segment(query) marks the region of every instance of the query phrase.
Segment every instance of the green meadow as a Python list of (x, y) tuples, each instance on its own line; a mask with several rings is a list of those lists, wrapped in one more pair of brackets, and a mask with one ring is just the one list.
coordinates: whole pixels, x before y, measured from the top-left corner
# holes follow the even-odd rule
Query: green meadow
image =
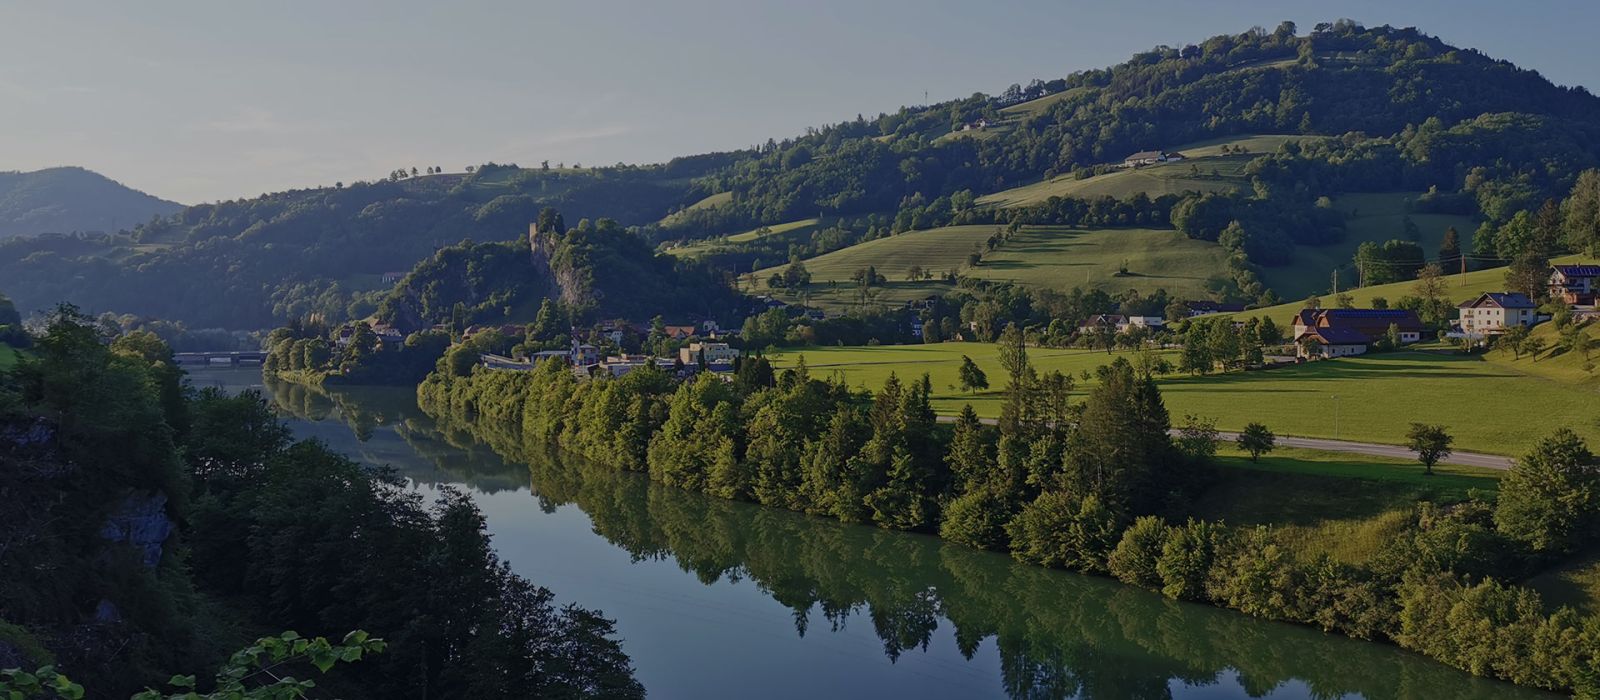
[[(1204, 376), (1170, 375), (1159, 380), (1165, 402), (1176, 423), (1186, 413), (1215, 419), (1221, 430), (1237, 430), (1251, 422), (1262, 422), (1279, 434), (1401, 444), (1411, 421), (1445, 424), (1454, 437), (1456, 449), (1516, 456), (1526, 451), (1539, 438), (1559, 427), (1571, 427), (1600, 448), (1600, 395), (1587, 386), (1548, 379), (1481, 357), (1422, 351), (1407, 351), (1309, 363), (1275, 369)], [(779, 351), (770, 356), (779, 366), (791, 366), (803, 355), (814, 376), (838, 376), (851, 386), (876, 389), (892, 372), (907, 380), (930, 374), (936, 410), (952, 415), (969, 403), (984, 417), (998, 416), (1005, 382), (994, 345), (981, 343), (943, 343), (932, 345), (812, 348)], [(1029, 357), (1041, 371), (1060, 370), (1078, 376), (1080, 391), (1093, 385), (1081, 375), (1126, 353), (1031, 348)], [(957, 372), (963, 355), (969, 356), (988, 374), (991, 389), (969, 395), (958, 390)]]

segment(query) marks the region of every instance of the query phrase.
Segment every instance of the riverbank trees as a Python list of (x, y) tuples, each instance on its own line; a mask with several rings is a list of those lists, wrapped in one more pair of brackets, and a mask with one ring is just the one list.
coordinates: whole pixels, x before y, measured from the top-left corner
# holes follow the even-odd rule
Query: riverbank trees
[[(458, 371), (443, 364), (418, 388), (419, 403), (428, 412), (489, 431), (540, 440), (605, 464), (646, 472), (655, 480), (716, 495), (895, 529), (933, 531), (955, 542), (1008, 552), (1022, 561), (1115, 577), (1177, 599), (1207, 602), (1263, 617), (1301, 623), (1363, 639), (1388, 639), (1466, 670), (1547, 688), (1600, 693), (1600, 624), (1567, 611), (1546, 616), (1535, 592), (1506, 584), (1528, 575), (1538, 559), (1517, 526), (1496, 528), (1496, 520), (1530, 522), (1533, 533), (1566, 516), (1520, 505), (1496, 518), (1492, 505), (1475, 501), (1447, 508), (1421, 507), (1402, 533), (1373, 561), (1360, 565), (1292, 553), (1270, 527), (1240, 532), (1220, 523), (1190, 519), (1185, 506), (1208, 482), (1210, 449), (1179, 448), (1169, 436), (1170, 420), (1153, 379), (1122, 358), (1102, 368), (1098, 383), (1083, 401), (1071, 401), (1071, 378), (1032, 369), (1022, 344), (1011, 344), (1002, 355), (1010, 380), (1001, 418), (992, 428), (965, 411), (950, 429), (937, 425), (928, 404), (928, 381), (891, 377), (871, 394), (812, 376), (804, 366), (780, 373), (774, 386), (728, 384), (707, 375), (679, 384), (647, 368), (618, 379), (576, 380), (566, 367), (553, 361), (532, 372)], [(1557, 437), (1524, 460), (1530, 481), (1560, 491), (1558, 500), (1581, 497), (1594, 461)], [(1575, 537), (1562, 551), (1594, 541), (1590, 522), (1559, 530)], [(1548, 469), (1545, 452), (1562, 455), (1561, 478), (1534, 478)], [(1510, 629), (1486, 643), (1474, 629)]]
[(294, 442), (258, 394), (188, 389), (161, 340), (144, 331), (106, 343), (91, 319), (66, 306), (56, 312), (28, 358), (0, 376), (0, 595), (0, 665), (52, 665), (105, 697), (126, 696), (146, 686), (164, 685), (173, 673), (213, 668), (256, 635), (292, 629), (314, 635), (362, 629), (389, 642), (386, 653), (328, 676), (321, 686), (343, 697), (637, 697), (643, 695), (608, 620), (589, 610), (554, 605), (551, 593), (511, 573), (490, 547), (482, 515), (466, 496), (447, 489), (430, 502), (388, 471), (363, 467), (315, 441)]

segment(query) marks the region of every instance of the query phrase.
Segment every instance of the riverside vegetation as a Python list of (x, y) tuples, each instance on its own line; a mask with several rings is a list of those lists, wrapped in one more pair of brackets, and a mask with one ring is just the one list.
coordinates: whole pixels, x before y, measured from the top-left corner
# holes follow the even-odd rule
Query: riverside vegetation
[(1202, 420), (1190, 419), (1176, 438), (1156, 383), (1123, 359), (1105, 366), (1087, 400), (1071, 403), (1072, 378), (1055, 372), (1041, 374), (1031, 366), (1017, 328), (1004, 332), (1001, 362), (1011, 380), (997, 427), (985, 426), (969, 409), (947, 431), (934, 420), (928, 379), (906, 382), (892, 376), (872, 395), (811, 377), (804, 364), (777, 374), (761, 359), (745, 362), (732, 383), (705, 374), (680, 383), (647, 368), (616, 379), (576, 380), (562, 363), (550, 361), (532, 372), (502, 372), (443, 363), (417, 390), (423, 409), (479, 432), (550, 444), (618, 469), (643, 472), (666, 485), (892, 529), (933, 532), (956, 543), (1009, 552), (1021, 561), (1115, 578), (1177, 599), (1207, 602), (1261, 617), (1302, 623), (1362, 639), (1388, 640), (1469, 672), (1592, 698), (1600, 692), (1600, 620), (1565, 609), (1546, 615), (1536, 592), (1511, 583), (1596, 541), (1600, 526), (1600, 470), (1581, 438), (1558, 430), (1522, 458), (1501, 486), (1497, 502), (1482, 498), (1418, 505), (1402, 531), (1368, 562), (1354, 565), (1324, 556), (1300, 557), (1270, 526), (1242, 529), (1191, 517), (1185, 507), (1214, 477), (1215, 432)]
[[(164, 343), (147, 331), (105, 339), (93, 320), (68, 307), (57, 310), (16, 367), (0, 371), (0, 595), (0, 667), (49, 668), (47, 674), (13, 673), (0, 681), (25, 690), (42, 678), (71, 693), (60, 673), (95, 691), (95, 697), (123, 697), (200, 668), (232, 668), (228, 655), (260, 635), (286, 629), (333, 636), (360, 629), (387, 643), (383, 653), (318, 678), (323, 688), (346, 698), (638, 697), (643, 694), (608, 620), (592, 610), (553, 604), (551, 593), (512, 573), (489, 545), (483, 516), (466, 495), (448, 488), (429, 504), (391, 471), (367, 469), (314, 441), (295, 442), (259, 394), (190, 389)], [(281, 668), (304, 678), (317, 658)], [(267, 685), (271, 678), (251, 675), (248, 686)]]

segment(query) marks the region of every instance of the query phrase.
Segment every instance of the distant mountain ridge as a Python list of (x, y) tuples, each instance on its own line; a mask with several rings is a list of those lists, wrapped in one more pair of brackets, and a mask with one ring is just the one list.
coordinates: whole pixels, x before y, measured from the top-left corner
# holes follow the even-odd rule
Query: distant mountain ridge
[(167, 217), (183, 209), (183, 205), (130, 188), (91, 170), (74, 166), (64, 166), (26, 172), (14, 171), (0, 172), (0, 238), (21, 235), (86, 231), (114, 232), (123, 229), (130, 229), (155, 217)]

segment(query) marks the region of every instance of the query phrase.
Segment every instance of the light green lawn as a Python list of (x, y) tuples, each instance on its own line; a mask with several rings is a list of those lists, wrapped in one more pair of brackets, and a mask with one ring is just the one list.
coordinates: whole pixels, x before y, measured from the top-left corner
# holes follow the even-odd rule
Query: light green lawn
[[(1582, 353), (1564, 351), (1558, 348), (1559, 334), (1553, 323), (1545, 323), (1534, 327), (1529, 337), (1541, 339), (1547, 347), (1536, 356), (1524, 352), (1519, 356), (1508, 349), (1498, 349), (1488, 352), (1485, 358), (1489, 361), (1526, 373), (1565, 383), (1584, 385), (1595, 388), (1600, 382), (1600, 351), (1592, 351), (1587, 359)], [(1600, 342), (1600, 323), (1591, 322), (1581, 327), (1582, 331), (1592, 339)], [(1588, 363), (1591, 369), (1583, 368)]]
[[(1600, 394), (1591, 389), (1532, 376), (1480, 357), (1424, 352), (1401, 352), (1354, 357), (1267, 370), (1202, 377), (1170, 376), (1159, 381), (1165, 401), (1175, 421), (1188, 413), (1216, 419), (1221, 430), (1238, 430), (1250, 422), (1262, 422), (1279, 434), (1401, 444), (1411, 421), (1441, 423), (1455, 436), (1456, 449), (1514, 456), (1524, 453), (1537, 439), (1559, 427), (1570, 427), (1600, 447)], [(791, 366), (802, 353), (816, 376), (839, 373), (849, 385), (877, 389), (892, 371), (905, 380), (931, 374), (936, 411), (953, 415), (969, 402), (982, 416), (998, 416), (1005, 381), (993, 344), (947, 343), (931, 345), (827, 348), (782, 351), (771, 356), (779, 366)], [(1101, 351), (1032, 349), (1029, 356), (1041, 370), (1060, 369), (1078, 375), (1113, 359)], [(955, 388), (961, 355), (970, 355), (989, 376), (992, 389), (968, 397)]]

